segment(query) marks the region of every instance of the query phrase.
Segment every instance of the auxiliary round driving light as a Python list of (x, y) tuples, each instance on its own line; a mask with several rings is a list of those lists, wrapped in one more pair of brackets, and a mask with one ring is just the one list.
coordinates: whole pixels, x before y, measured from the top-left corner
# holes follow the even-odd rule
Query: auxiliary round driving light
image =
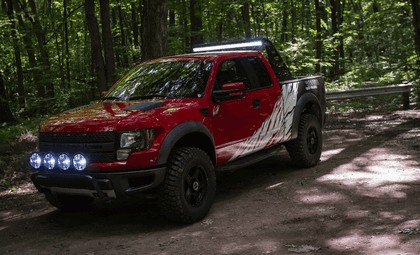
[(53, 154), (51, 153), (47, 153), (44, 157), (43, 162), (44, 166), (48, 169), (51, 170), (55, 167), (56, 159), (55, 159)]
[(42, 162), (42, 158), (39, 153), (38, 153), (35, 152), (31, 154), (29, 161), (30, 165), (35, 169), (39, 169), (41, 166)]
[(75, 154), (73, 158), (73, 165), (76, 170), (81, 171), (85, 170), (87, 166), (87, 159), (81, 154)]
[(71, 160), (69, 156), (66, 154), (60, 154), (57, 161), (58, 165), (62, 170), (66, 170), (70, 168), (71, 164)]

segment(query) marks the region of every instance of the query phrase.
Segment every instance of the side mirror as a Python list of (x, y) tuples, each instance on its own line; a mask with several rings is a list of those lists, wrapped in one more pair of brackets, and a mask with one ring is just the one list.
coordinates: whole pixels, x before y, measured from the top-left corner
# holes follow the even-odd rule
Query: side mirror
[(239, 99), (244, 97), (245, 93), (244, 94), (245, 88), (245, 84), (242, 82), (236, 82), (234, 83), (229, 83), (223, 84), (220, 90), (217, 90), (213, 91), (213, 97), (216, 102), (218, 102), (235, 99)]

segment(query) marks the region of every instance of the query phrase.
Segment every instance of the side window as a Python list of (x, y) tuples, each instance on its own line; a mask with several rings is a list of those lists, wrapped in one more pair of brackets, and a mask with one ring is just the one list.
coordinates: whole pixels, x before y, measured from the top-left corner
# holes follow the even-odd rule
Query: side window
[(259, 57), (248, 57), (247, 59), (251, 65), (255, 73), (256, 77), (256, 83), (257, 83), (255, 87), (256, 88), (268, 87), (272, 85), (272, 81), (270, 75), (267, 70), (264, 64)]
[(246, 88), (249, 88), (250, 84), (249, 78), (248, 77), (240, 60), (241, 59), (230, 59), (230, 60), (223, 61), (219, 67), (216, 77), (216, 81), (214, 87), (215, 90), (221, 89), (221, 86), (226, 83), (243, 82), (245, 83)]

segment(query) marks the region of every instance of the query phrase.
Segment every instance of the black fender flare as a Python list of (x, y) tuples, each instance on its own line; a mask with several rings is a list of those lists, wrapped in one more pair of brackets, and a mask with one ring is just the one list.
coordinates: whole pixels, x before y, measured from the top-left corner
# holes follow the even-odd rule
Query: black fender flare
[(299, 122), (300, 122), (301, 115), (305, 108), (305, 106), (311, 103), (317, 107), (317, 111), (319, 112), (320, 116), (317, 115), (321, 124), (321, 127), (323, 127), (324, 121), (324, 114), (325, 114), (321, 108), (321, 104), (319, 100), (315, 94), (308, 92), (306, 93), (305, 93), (299, 98), (295, 108), (292, 127), (291, 139), (296, 139), (298, 135)]
[(201, 123), (196, 121), (187, 121), (176, 126), (167, 134), (163, 141), (159, 151), (157, 162), (158, 165), (164, 165), (167, 161), (172, 150), (180, 139), (185, 136), (192, 133), (201, 133), (208, 137), (211, 141), (214, 149), (215, 147), (215, 143), (213, 137), (207, 127)]

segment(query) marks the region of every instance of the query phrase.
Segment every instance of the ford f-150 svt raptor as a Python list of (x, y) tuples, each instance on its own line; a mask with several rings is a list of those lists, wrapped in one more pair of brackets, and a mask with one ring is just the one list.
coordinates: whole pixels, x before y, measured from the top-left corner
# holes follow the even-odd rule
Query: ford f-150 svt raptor
[(202, 45), (193, 49), (194, 53), (160, 58), (142, 63), (134, 68), (112, 86), (103, 98), (97, 102), (71, 110), (50, 118), (41, 124), (39, 131), (39, 151), (29, 155), (29, 162), (34, 171), (31, 178), (37, 189), (45, 194), (47, 200), (56, 207), (67, 211), (89, 206), (95, 198), (119, 198), (146, 192), (155, 192), (160, 208), (164, 216), (172, 220), (188, 223), (203, 219), (211, 207), (216, 191), (216, 171), (231, 170), (249, 165), (278, 153), (281, 146), (285, 145), (293, 162), (299, 167), (313, 167), (319, 162), (322, 148), (322, 130), (325, 119), (325, 90), (323, 80), (320, 76), (293, 78), (284, 62), (270, 41), (266, 39), (254, 39), (240, 42)]

